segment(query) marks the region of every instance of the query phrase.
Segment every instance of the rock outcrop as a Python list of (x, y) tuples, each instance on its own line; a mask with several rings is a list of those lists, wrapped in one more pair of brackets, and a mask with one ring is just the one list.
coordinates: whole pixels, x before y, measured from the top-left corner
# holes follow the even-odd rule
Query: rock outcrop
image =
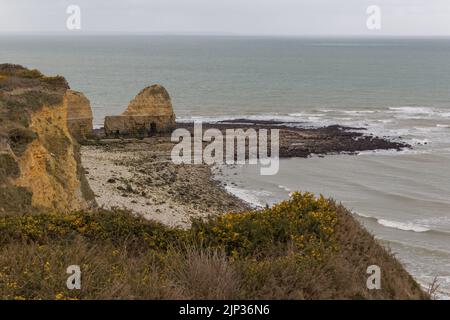
[(43, 209), (47, 211), (62, 212), (91, 208), (96, 205), (94, 196), (86, 180), (80, 160), (79, 147), (77, 143), (70, 133), (67, 123), (69, 104), (73, 96), (66, 81), (63, 77), (46, 77), (36, 70), (29, 70), (21, 66), (8, 64), (1, 64), (0, 70), (0, 213), (12, 213), (21, 214)]
[(93, 127), (93, 115), (89, 100), (85, 96), (83, 93), (71, 90), (67, 90), (66, 95), (68, 103), (67, 118), (67, 122), (69, 130), (74, 137), (78, 140), (84, 140), (92, 135)]
[(118, 135), (133, 136), (152, 135), (156, 133), (166, 133), (172, 131), (175, 127), (175, 116), (169, 94), (163, 86), (159, 85), (153, 85), (142, 90), (129, 104), (126, 110), (120, 116), (109, 116), (105, 118), (105, 131), (106, 135)]

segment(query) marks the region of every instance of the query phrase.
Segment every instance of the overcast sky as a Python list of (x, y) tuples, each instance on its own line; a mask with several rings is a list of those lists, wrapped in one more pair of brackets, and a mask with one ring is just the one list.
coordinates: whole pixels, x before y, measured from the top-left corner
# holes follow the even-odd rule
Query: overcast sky
[[(450, 35), (450, 0), (263, 0), (96, 0), (0, 0), (0, 33), (19, 32), (66, 32), (67, 6), (73, 4), (78, 5), (81, 9), (81, 30), (76, 32), (87, 33), (110, 32), (165, 33), (233, 34), (252, 35), (396, 35), (420, 36), (425, 35)], [(382, 9), (381, 31), (369, 31), (366, 26), (367, 15), (366, 10), (369, 5), (377, 5)]]

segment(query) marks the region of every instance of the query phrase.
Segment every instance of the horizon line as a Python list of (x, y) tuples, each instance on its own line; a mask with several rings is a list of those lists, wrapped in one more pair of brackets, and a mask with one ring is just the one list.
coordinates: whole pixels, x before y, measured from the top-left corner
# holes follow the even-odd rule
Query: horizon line
[(126, 35), (131, 36), (202, 36), (229, 37), (265, 37), (296, 38), (347, 38), (351, 37), (356, 38), (450, 38), (450, 34), (420, 34), (416, 35), (404, 34), (369, 34), (365, 33), (345, 34), (263, 34), (222, 32), (156, 32), (118, 31), (97, 31), (85, 32), (81, 30), (73, 31), (66, 30), (68, 31), (41, 31), (37, 32), (29, 31), (0, 31), (0, 36), (22, 36), (59, 36), (63, 35), (68, 36), (122, 36)]

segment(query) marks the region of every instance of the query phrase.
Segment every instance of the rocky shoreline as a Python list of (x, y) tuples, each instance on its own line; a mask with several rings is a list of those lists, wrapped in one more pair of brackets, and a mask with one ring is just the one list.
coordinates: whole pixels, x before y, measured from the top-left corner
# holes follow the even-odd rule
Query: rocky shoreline
[[(248, 209), (250, 205), (225, 190), (225, 185), (215, 179), (221, 174), (220, 168), (193, 164), (176, 165), (171, 160), (170, 154), (174, 144), (168, 135), (161, 134), (153, 137), (109, 139), (104, 136), (103, 131), (96, 129), (95, 139), (85, 141), (81, 149), (82, 163), (90, 186), (95, 194), (98, 205), (107, 209), (116, 208), (125, 208), (150, 219), (162, 222), (166, 225), (188, 227), (192, 217), (203, 217), (228, 212), (238, 212)], [(393, 149), (398, 150), (411, 147), (409, 145), (363, 134), (362, 129), (337, 126), (318, 128), (306, 128), (292, 127), (287, 124), (272, 122), (245, 122), (243, 119), (225, 123), (203, 123), (203, 129), (215, 128), (224, 132), (227, 129), (280, 129), (280, 158), (319, 156), (340, 153), (352, 154), (362, 151), (382, 149)], [(193, 131), (193, 123), (177, 123), (177, 127)]]
[[(213, 123), (202, 123), (203, 131), (212, 128), (220, 129), (223, 133), (228, 129), (241, 129), (246, 130), (251, 128), (256, 130), (265, 129), (269, 130), (276, 129), (280, 129), (280, 147), (279, 154), (280, 158), (285, 158), (300, 157), (305, 158), (313, 155), (317, 155), (321, 156), (329, 154), (355, 154), (362, 151), (385, 150), (395, 150), (399, 151), (403, 149), (411, 148), (411, 146), (405, 143), (390, 140), (385, 137), (377, 137), (371, 134), (367, 134), (364, 128), (347, 127), (338, 125), (327, 126), (316, 128), (302, 127), (297, 123), (286, 123), (274, 121), (259, 121), (243, 119), (235, 119), (237, 120), (224, 121)], [(184, 128), (193, 131), (193, 123), (178, 123), (176, 128)]]
[(225, 191), (219, 183), (213, 179), (212, 169), (206, 165), (175, 165), (170, 158), (170, 154), (173, 144), (168, 137), (150, 137), (141, 140), (135, 139), (106, 139), (98, 141), (94, 144), (86, 145), (81, 148), (82, 162), (89, 184), (94, 192), (98, 205), (107, 209), (115, 208), (128, 209), (149, 219), (158, 221), (170, 226), (189, 227), (191, 218), (200, 217), (228, 212), (240, 212), (250, 208), (247, 204)]

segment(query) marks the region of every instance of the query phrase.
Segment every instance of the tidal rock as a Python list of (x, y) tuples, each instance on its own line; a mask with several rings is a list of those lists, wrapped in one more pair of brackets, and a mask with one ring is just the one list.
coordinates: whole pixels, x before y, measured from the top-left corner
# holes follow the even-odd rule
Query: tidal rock
[(166, 133), (172, 131), (175, 127), (175, 116), (169, 94), (163, 86), (157, 84), (143, 89), (129, 104), (125, 111), (120, 116), (110, 116), (106, 117), (104, 126), (106, 135), (115, 135), (138, 136), (152, 135), (156, 133)]

